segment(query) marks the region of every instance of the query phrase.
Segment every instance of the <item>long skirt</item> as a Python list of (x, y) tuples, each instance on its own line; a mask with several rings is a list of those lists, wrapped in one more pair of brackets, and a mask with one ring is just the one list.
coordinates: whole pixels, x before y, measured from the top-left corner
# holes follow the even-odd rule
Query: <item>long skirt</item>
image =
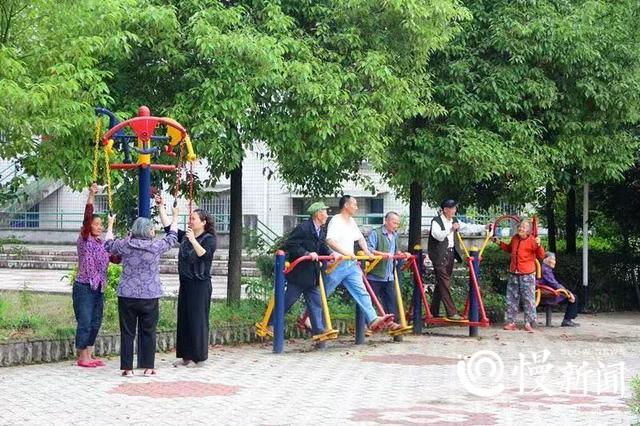
[(180, 283), (178, 299), (177, 316), (177, 330), (176, 353), (177, 358), (199, 362), (207, 360), (208, 356), (209, 330), (209, 318), (211, 302), (212, 288), (211, 279), (201, 281), (188, 279), (180, 276)]

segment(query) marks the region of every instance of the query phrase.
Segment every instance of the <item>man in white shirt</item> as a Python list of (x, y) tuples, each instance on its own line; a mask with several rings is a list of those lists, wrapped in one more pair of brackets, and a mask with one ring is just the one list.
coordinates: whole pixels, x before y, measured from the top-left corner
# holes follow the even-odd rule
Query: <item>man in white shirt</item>
[[(358, 210), (357, 199), (348, 195), (344, 195), (339, 202), (340, 213), (334, 216), (329, 222), (326, 241), (332, 251), (345, 257), (354, 256), (354, 244), (356, 241), (366, 256), (373, 256), (369, 249), (365, 239), (353, 217)], [(329, 296), (340, 284), (344, 284), (355, 301), (364, 313), (368, 326), (374, 330), (381, 328), (387, 318), (378, 316), (372, 305), (371, 298), (364, 285), (362, 277), (362, 273), (355, 260), (343, 260), (337, 266), (326, 278), (326, 291)]]
[(444, 304), (448, 319), (455, 321), (461, 319), (450, 293), (451, 279), (455, 256), (455, 231), (479, 232), (485, 229), (485, 225), (474, 225), (459, 223), (455, 217), (457, 210), (457, 203), (453, 200), (444, 200), (441, 206), (443, 212), (432, 220), (428, 244), (428, 255), (432, 262), (435, 275), (437, 280), (430, 307), (432, 315), (439, 317), (440, 306), (441, 300)]

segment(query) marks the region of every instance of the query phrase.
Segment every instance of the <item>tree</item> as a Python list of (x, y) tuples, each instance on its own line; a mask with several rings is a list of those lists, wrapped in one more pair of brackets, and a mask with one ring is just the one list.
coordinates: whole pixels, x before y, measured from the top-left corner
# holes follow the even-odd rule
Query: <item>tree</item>
[(480, 205), (504, 199), (520, 203), (535, 200), (537, 191), (548, 183), (555, 189), (562, 176), (579, 182), (616, 178), (632, 164), (638, 145), (627, 129), (638, 119), (638, 42), (634, 24), (638, 5), (632, 2), (558, 1), (483, 2), (471, 1), (466, 3), (474, 17), (449, 50), (433, 58), (435, 98), (444, 108), (445, 115), (424, 116), (409, 122), (396, 138), (391, 153), (404, 152), (403, 157), (391, 156), (391, 164), (382, 164), (393, 182), (401, 188), (407, 188), (414, 179), (424, 179), (427, 196), (433, 200), (453, 195), (463, 200), (478, 200)]
[(4, 142), (0, 145), (0, 157), (15, 159), (28, 175), (55, 178), (74, 188), (86, 187), (91, 179), (92, 159), (92, 140), (94, 129), (95, 105), (108, 105), (112, 103), (108, 81), (115, 72), (104, 65), (116, 61), (122, 61), (129, 56), (132, 42), (149, 41), (153, 34), (141, 32), (136, 34), (128, 30), (135, 23), (153, 20), (155, 9), (140, 7), (134, 0), (88, 0), (84, 2), (40, 0), (32, 1), (8, 0), (0, 4), (0, 91), (4, 94), (0, 98), (0, 133)]
[[(32, 173), (52, 177), (64, 176), (65, 182), (76, 188), (87, 184), (91, 169), (92, 107), (99, 103), (130, 117), (141, 104), (148, 104), (156, 115), (170, 115), (188, 127), (194, 137), (199, 156), (207, 161), (211, 180), (203, 183), (210, 185), (222, 174), (230, 174), (233, 188), (240, 188), (244, 151), (257, 140), (267, 145), (282, 177), (297, 191), (313, 194), (334, 193), (344, 179), (354, 178), (363, 159), (374, 157), (385, 145), (384, 129), (429, 107), (425, 65), (428, 55), (448, 42), (465, 10), (450, 0), (388, 2), (368, 1), (236, 1), (194, 0), (175, 2), (157, 2), (149, 0), (111, 0), (107, 6), (98, 8), (96, 2), (85, 2), (77, 17), (56, 27), (64, 12), (48, 15), (34, 37), (48, 37), (60, 44), (84, 41), (81, 62), (91, 70), (99, 62), (95, 75), (83, 69), (77, 73), (88, 81), (69, 82), (71, 98), (84, 101), (67, 107), (56, 116), (64, 125), (44, 112), (30, 117), (47, 116), (47, 124), (24, 132), (23, 141), (32, 134), (47, 133), (49, 142), (34, 147), (27, 143), (18, 151), (52, 159), (46, 166), (36, 161), (24, 160)], [(230, 303), (240, 298), (241, 197), (237, 189), (232, 192), (232, 225), (228, 293)], [(43, 46), (32, 53), (56, 52), (54, 46)], [(34, 70), (25, 70), (26, 77), (36, 75)], [(65, 62), (62, 70), (76, 69)], [(24, 21), (29, 26), (38, 14)], [(47, 2), (41, 1), (43, 11)]]
[[(228, 4), (217, 1), (196, 1), (175, 3), (177, 27), (181, 28), (172, 48), (160, 53), (161, 58), (171, 54), (175, 59), (156, 59), (150, 64), (163, 63), (168, 75), (180, 74), (181, 79), (167, 78), (172, 87), (168, 89), (162, 76), (153, 78), (155, 90), (174, 100), (167, 108), (174, 116), (189, 127), (197, 138), (199, 155), (208, 161), (212, 184), (223, 173), (231, 175), (232, 197), (228, 298), (230, 302), (240, 298), (241, 182), (243, 154), (256, 140), (266, 144), (281, 176), (297, 191), (316, 195), (335, 192), (344, 179), (354, 178), (363, 159), (372, 156), (384, 146), (383, 131), (387, 126), (423, 109), (418, 95), (429, 89), (422, 85), (426, 60), (430, 51), (443, 45), (461, 11), (452, 1), (391, 2), (361, 1), (290, 2), (247, 1)], [(149, 60), (135, 50), (136, 64), (134, 72), (122, 75), (122, 83), (113, 82), (116, 87), (127, 87), (142, 78), (139, 72)]]

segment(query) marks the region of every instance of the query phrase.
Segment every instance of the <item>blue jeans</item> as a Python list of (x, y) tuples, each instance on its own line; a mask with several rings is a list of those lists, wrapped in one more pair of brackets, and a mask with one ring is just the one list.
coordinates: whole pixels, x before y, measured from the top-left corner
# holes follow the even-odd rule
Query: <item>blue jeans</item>
[(327, 296), (331, 295), (340, 284), (344, 285), (357, 304), (363, 311), (368, 324), (369, 324), (377, 318), (377, 314), (373, 307), (371, 298), (364, 285), (361, 271), (354, 260), (344, 260), (338, 264), (336, 268), (329, 274), (325, 274), (325, 289)]
[(77, 326), (75, 340), (75, 345), (77, 349), (85, 349), (89, 346), (93, 346), (100, 328), (103, 316), (104, 296), (100, 289), (92, 290), (90, 285), (82, 283), (76, 281), (73, 286), (72, 295), (73, 305)]
[[(287, 282), (285, 294), (285, 299), (284, 303), (285, 307), (285, 315), (298, 300), (302, 294), (304, 297), (307, 311), (308, 311), (312, 329), (312, 334), (315, 335), (320, 334), (324, 332), (324, 325), (320, 291), (318, 286), (309, 287), (304, 289), (294, 284)], [(273, 313), (269, 321), (269, 325), (273, 325)]]

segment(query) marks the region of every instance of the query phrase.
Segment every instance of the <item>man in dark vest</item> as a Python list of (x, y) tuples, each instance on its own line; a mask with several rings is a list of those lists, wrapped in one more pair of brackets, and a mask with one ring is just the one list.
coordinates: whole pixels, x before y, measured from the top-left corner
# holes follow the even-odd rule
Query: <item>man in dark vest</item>
[[(444, 304), (447, 318), (454, 321), (461, 319), (450, 293), (451, 280), (455, 258), (460, 258), (455, 247), (455, 232), (459, 231), (461, 225), (455, 217), (457, 210), (457, 202), (451, 199), (442, 202), (441, 206), (442, 212), (439, 216), (434, 217), (431, 223), (431, 228), (428, 241), (428, 254), (432, 263), (437, 282), (434, 291), (430, 308), (433, 315), (438, 318), (441, 300)], [(485, 225), (476, 225), (462, 224), (467, 231), (478, 232), (485, 229)]]
[[(323, 314), (319, 286), (319, 278), (320, 270), (317, 261), (303, 261), (286, 275), (285, 314), (303, 294), (311, 323), (312, 335), (321, 334), (324, 330)], [(324, 229), (328, 216), (327, 212), (328, 206), (321, 202), (315, 202), (307, 209), (310, 219), (303, 222), (294, 228), (289, 235), (284, 248), (287, 253), (288, 261), (292, 262), (302, 256), (310, 256), (315, 260), (319, 256), (331, 254), (326, 242), (326, 230)]]
[[(392, 260), (382, 260), (367, 274), (367, 278), (386, 313), (390, 313), (394, 315), (395, 321), (399, 321), (399, 315), (396, 296), (394, 278), (394, 272), (395, 262)], [(383, 226), (373, 229), (368, 238), (368, 247), (373, 254), (388, 257), (397, 254), (402, 254), (398, 247), (398, 234), (397, 230), (400, 224), (400, 217), (398, 213), (390, 211), (385, 216)], [(407, 252), (405, 256), (411, 256)]]

